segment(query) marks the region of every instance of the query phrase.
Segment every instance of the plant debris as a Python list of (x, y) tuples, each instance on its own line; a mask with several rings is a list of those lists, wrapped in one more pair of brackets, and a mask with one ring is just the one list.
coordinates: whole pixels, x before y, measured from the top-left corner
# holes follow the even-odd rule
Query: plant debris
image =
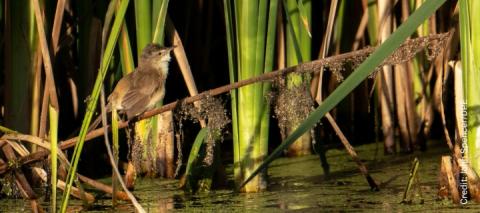
[(285, 79), (277, 79), (272, 86), (272, 90), (267, 98), (271, 104), (273, 104), (275, 116), (278, 120), (278, 124), (282, 138), (285, 138), (289, 133), (289, 128), (291, 128), (293, 124), (299, 123), (308, 117), (308, 115), (312, 112), (314, 104), (313, 100), (309, 92), (307, 84), (303, 84), (289, 88), (288, 87)]
[[(374, 78), (376, 74), (383, 66), (403, 63), (409, 61), (418, 53), (424, 49), (428, 60), (433, 60), (441, 51), (445, 46), (450, 33), (444, 33), (442, 34), (438, 34), (407, 40), (378, 66), (375, 70), (368, 78)], [(344, 54), (344, 57), (331, 57), (327, 58), (321, 63), (310, 62), (299, 65), (297, 69), (300, 72), (311, 72), (318, 71), (322, 66), (331, 71), (338, 81), (343, 81), (344, 77), (342, 73), (348, 65), (355, 69), (378, 48), (372, 47), (367, 47), (359, 51), (351, 52), (351, 54)]]
[(211, 165), (213, 162), (213, 158), (214, 148), (216, 141), (223, 141), (223, 136), (222, 132), (225, 128), (231, 121), (227, 115), (227, 111), (224, 106), (224, 104), (221, 99), (208, 96), (207, 98), (203, 99), (197, 107), (193, 104), (182, 104), (174, 115), (179, 122), (182, 127), (182, 121), (186, 120), (190, 120), (195, 123), (197, 123), (202, 120), (206, 122), (206, 127), (208, 128), (206, 152), (206, 156), (203, 162), (207, 165)]

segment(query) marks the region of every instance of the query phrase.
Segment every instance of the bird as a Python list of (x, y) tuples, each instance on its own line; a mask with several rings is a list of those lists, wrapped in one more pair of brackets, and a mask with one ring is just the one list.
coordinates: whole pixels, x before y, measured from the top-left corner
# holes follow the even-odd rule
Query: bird
[[(150, 43), (142, 51), (137, 68), (133, 71), (120, 79), (111, 93), (108, 97), (106, 108), (107, 112), (111, 112), (114, 107), (119, 113), (127, 114), (127, 120), (129, 121), (146, 111), (152, 109), (155, 105), (155, 104), (164, 99), (165, 93), (165, 84), (169, 69), (169, 63), (171, 59), (170, 52), (176, 47), (163, 47), (157, 44)], [(101, 116), (99, 116), (88, 129), (89, 132), (98, 126), (101, 121)]]
[(170, 52), (176, 47), (161, 47), (160, 45), (151, 43), (146, 46), (143, 50), (137, 67), (134, 72), (132, 72), (120, 79), (108, 99), (107, 109), (115, 108), (117, 110), (121, 113), (126, 113), (128, 120), (129, 120), (154, 107), (157, 102), (163, 100), (165, 93), (165, 84), (169, 68), (168, 66), (171, 59)]

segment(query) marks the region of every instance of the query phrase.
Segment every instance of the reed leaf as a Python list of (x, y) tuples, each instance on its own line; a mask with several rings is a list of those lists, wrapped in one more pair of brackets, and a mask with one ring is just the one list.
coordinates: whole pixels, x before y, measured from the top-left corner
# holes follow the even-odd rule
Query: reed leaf
[(87, 131), (95, 110), (100, 93), (103, 81), (106, 75), (113, 53), (116, 44), (126, 11), (128, 6), (129, 0), (122, 0), (113, 23), (111, 32), (108, 38), (107, 44), (97, 77), (95, 83), (92, 93), (88, 102), (86, 113), (83, 120), (81, 129), (79, 134), (79, 138), (78, 142), (75, 146), (74, 152), (72, 157), (71, 164), (66, 181), (66, 188), (62, 200), (62, 206), (61, 211), (66, 213), (67, 207), (72, 185), (75, 178), (77, 168), (81, 152), (82, 151)]

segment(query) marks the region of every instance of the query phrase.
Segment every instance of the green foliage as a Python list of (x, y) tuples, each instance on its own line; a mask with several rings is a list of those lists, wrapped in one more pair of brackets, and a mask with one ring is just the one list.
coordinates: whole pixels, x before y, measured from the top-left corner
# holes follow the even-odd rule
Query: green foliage
[(110, 35), (109, 35), (102, 62), (95, 83), (92, 93), (88, 102), (87, 110), (83, 120), (81, 129), (79, 134), (79, 138), (78, 142), (75, 147), (71, 162), (71, 167), (69, 168), (68, 175), (66, 181), (66, 187), (65, 191), (63, 195), (61, 212), (66, 212), (71, 189), (74, 179), (76, 179), (76, 173), (79, 160), (83, 147), (88, 128), (94, 113), (100, 93), (101, 87), (112, 58), (114, 48), (116, 44), (126, 11), (129, 1), (130, 0), (122, 0), (119, 9), (116, 14)]
[(58, 139), (58, 111), (51, 105), (49, 105), (50, 127), (50, 145), (51, 167), (51, 188), (52, 192), (51, 201), (51, 208), (52, 212), (56, 212), (57, 190), (57, 161), (58, 145), (57, 147)]
[(196, 191), (197, 186), (196, 182), (197, 178), (195, 175), (200, 172), (195, 172), (195, 168), (198, 167), (199, 162), (198, 161), (199, 158), (201, 154), (200, 153), (203, 144), (208, 134), (208, 128), (202, 128), (198, 133), (190, 151), (189, 157), (187, 162), (185, 176), (185, 187), (186, 191), (191, 192), (192, 192)]
[(480, 128), (479, 124), (478, 115), (480, 111), (480, 97), (477, 92), (480, 91), (480, 84), (478, 84), (480, 77), (480, 21), (479, 23), (480, 15), (478, 12), (480, 9), (480, 2), (473, 0), (460, 0), (460, 37), (461, 53), (463, 76), (464, 96), (467, 112), (467, 125), (468, 131), (467, 135), (468, 147), (467, 151), (469, 162), (478, 174), (480, 165), (478, 155), (479, 151), (477, 147), (480, 140), (479, 135)]
[(254, 170), (251, 174), (239, 187), (242, 187), (255, 177), (258, 173), (266, 168), (268, 164), (281, 154), (283, 150), (293, 143), (298, 138), (317, 124), (324, 115), (332, 109), (352, 91), (357, 86), (370, 75), (374, 71), (376, 67), (397, 49), (416, 29), (419, 26), (443, 4), (445, 0), (430, 0), (426, 2), (417, 10), (371, 55), (328, 97), (325, 100), (315, 111), (311, 113), (305, 121), (299, 125), (297, 129), (286, 138), (282, 144), (278, 147), (265, 159), (263, 163)]
[[(225, 15), (226, 23), (230, 81), (233, 82), (250, 78), (259, 75), (272, 69), (274, 45), (275, 32), (278, 4), (278, 0), (264, 1), (259, 2), (250, 0), (238, 1), (234, 1), (224, 0)], [(232, 92), (232, 117), (234, 140), (234, 164), (236, 165), (234, 169), (236, 183), (238, 184), (249, 174), (251, 169), (260, 162), (267, 153), (269, 121), (269, 108), (265, 98), (266, 92), (268, 92), (269, 84), (259, 84), (249, 85)], [(266, 186), (261, 186), (261, 181), (246, 187), (245, 191), (258, 191)]]

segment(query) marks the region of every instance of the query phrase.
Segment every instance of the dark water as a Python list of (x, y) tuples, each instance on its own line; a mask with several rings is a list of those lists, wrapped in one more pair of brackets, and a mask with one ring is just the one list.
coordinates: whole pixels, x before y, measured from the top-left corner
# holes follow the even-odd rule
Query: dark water
[[(441, 212), (450, 211), (475, 212), (480, 211), (480, 205), (470, 203), (466, 205), (453, 205), (450, 200), (437, 200), (440, 155), (448, 153), (447, 147), (439, 142), (431, 142), (429, 150), (425, 153), (418, 152), (408, 155), (384, 156), (381, 145), (372, 144), (356, 147), (359, 156), (366, 164), (375, 180), (380, 184), (381, 190), (377, 192), (371, 191), (364, 177), (360, 175), (353, 161), (343, 150), (329, 150), (326, 155), (332, 169), (329, 177), (324, 176), (318, 156), (310, 156), (291, 159), (281, 158), (275, 161), (269, 169), (269, 188), (268, 192), (252, 194), (240, 194), (227, 190), (222, 190), (190, 196), (177, 189), (178, 181), (174, 180), (144, 179), (138, 180), (134, 194), (139, 198), (142, 205), (148, 212), (257, 212), (299, 211), (304, 212), (342, 212), (346, 211), (389, 212), (422, 212), (426, 211)], [(421, 161), (418, 173), (419, 182), (410, 195), (412, 199), (411, 204), (401, 204), (404, 190), (408, 180), (411, 164), (415, 156)], [(106, 198), (97, 200), (94, 206), (87, 212), (130, 212), (134, 211), (133, 207), (125, 201), (112, 210), (110, 199)], [(1, 211), (15, 212), (28, 211), (29, 205), (22, 200), (0, 200), (0, 207)], [(71, 204), (71, 210), (81, 210), (81, 203), (75, 200)]]

